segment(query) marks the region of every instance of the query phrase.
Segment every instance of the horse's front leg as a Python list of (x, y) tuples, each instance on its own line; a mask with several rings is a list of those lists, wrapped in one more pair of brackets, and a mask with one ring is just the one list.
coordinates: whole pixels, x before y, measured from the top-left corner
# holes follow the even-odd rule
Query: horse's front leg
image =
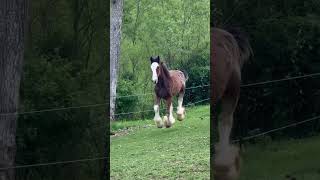
[(182, 93), (179, 93), (178, 101), (177, 114), (177, 118), (180, 122), (181, 121), (185, 118), (185, 109), (186, 108), (182, 107), (183, 102), (184, 92), (180, 92)]
[(163, 122), (160, 116), (160, 108), (159, 106), (160, 102), (160, 98), (158, 97), (156, 97), (155, 101), (154, 110), (155, 114), (154, 119), (155, 123), (158, 128), (162, 128), (163, 126)]
[(218, 127), (219, 135), (219, 143), (216, 145), (215, 150), (216, 151), (214, 163), (215, 173), (215, 180), (234, 180), (239, 177), (240, 169), (240, 158), (239, 149), (235, 146), (231, 144), (230, 139), (231, 132), (233, 125), (233, 115), (235, 111), (238, 99), (238, 96), (233, 94), (234, 95), (227, 94), (222, 98), (221, 105), (222, 111), (219, 117), (219, 123)]
[(175, 120), (173, 116), (173, 112), (172, 97), (171, 97), (167, 99), (166, 100), (166, 116), (164, 116), (163, 121), (164, 119), (164, 123), (167, 128), (171, 127), (175, 122)]

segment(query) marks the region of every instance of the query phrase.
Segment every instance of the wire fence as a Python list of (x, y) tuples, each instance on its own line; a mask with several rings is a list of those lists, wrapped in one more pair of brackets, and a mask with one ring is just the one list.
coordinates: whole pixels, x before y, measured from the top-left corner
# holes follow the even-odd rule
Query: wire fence
[[(74, 109), (89, 108), (100, 107), (104, 106), (109, 105), (109, 102), (104, 102), (106, 103), (102, 103), (83, 105), (78, 106), (62, 107), (50, 108), (46, 109), (38, 110), (25, 111), (21, 112), (1, 113), (0, 112), (0, 116), (4, 116), (19, 115), (23, 115), (41, 113), (48, 112), (61, 111)], [(155, 94), (153, 93), (146, 93), (144, 94), (136, 94), (123, 96), (119, 96), (118, 99), (125, 98), (140, 96), (144, 96), (152, 94)], [(200, 85), (192, 87), (186, 88), (186, 90), (199, 88), (202, 87), (207, 87), (210, 85), (208, 84), (204, 85)], [(119, 113), (119, 114), (123, 114), (122, 113)], [(124, 114), (126, 114), (127, 113), (123, 113)], [(129, 114), (131, 113), (130, 111)]]
[[(77, 163), (83, 163), (92, 161), (105, 160), (109, 158), (110, 157), (103, 156), (99, 157), (80, 159), (64, 161), (49, 162), (45, 163), (40, 163), (25, 165), (9, 166), (11, 167), (0, 168), (0, 170), (18, 169), (23, 168), (37, 167), (46, 166), (59, 165)], [(95, 107), (104, 106), (108, 105), (110, 103), (102, 103), (98, 104), (95, 104), (78, 106), (66, 107), (46, 109), (42, 110), (38, 110), (22, 112), (6, 113), (0, 114), (0, 116), (15, 115), (33, 114), (38, 113), (47, 112), (60, 111), (72, 109), (87, 108)], [(278, 128), (254, 135), (241, 138), (237, 140), (232, 141), (234, 142), (238, 142), (252, 139), (258, 137), (263, 136), (270, 133), (278, 131), (305, 123), (320, 119), (320, 115), (312, 118), (310, 118), (300, 122), (294, 123)], [(313, 73), (315, 74), (301, 75), (302, 76), (289, 77), (281, 79), (260, 82), (247, 84), (240, 86), (243, 87), (248, 87), (252, 86), (268, 84), (273, 83), (280, 82), (308, 77), (312, 77), (320, 75), (320, 73)], [(184, 106), (187, 107), (204, 102), (210, 100), (210, 98), (208, 98), (188, 104)], [(148, 95), (146, 94), (137, 94), (133, 95), (121, 96), (118, 98), (123, 98), (135, 96), (143, 96)], [(133, 113), (137, 113), (153, 111), (154, 110), (145, 110), (147, 111), (129, 112), (121, 113), (115, 115)], [(209, 85), (202, 85), (200, 86), (196, 86), (188, 88), (186, 89), (191, 89), (211, 86)], [(152, 94), (153, 93), (148, 93), (148, 94)]]
[[(273, 129), (260, 133), (243, 137), (237, 138), (239, 139), (232, 140), (233, 143), (240, 143), (240, 144), (245, 141), (251, 140), (252, 139), (270, 134), (274, 132), (280, 131), (285, 129), (299, 125), (317, 120), (320, 120), (320, 115), (314, 117), (306, 119), (302, 121), (290, 124), (277, 128)], [(320, 73), (313, 73), (311, 74), (302, 75), (298, 76), (288, 77), (280, 79), (264, 81), (262, 81), (254, 83), (250, 83), (242, 85), (241, 86), (242, 88), (269, 84), (281, 82), (293, 80), (305, 78), (309, 78), (313, 77), (318, 76), (320, 75)]]
[[(133, 97), (143, 96), (155, 94), (153, 92), (151, 93), (138, 94), (128, 95), (120, 96), (116, 96), (116, 99), (120, 99), (124, 98)], [(202, 87), (208, 87), (211, 85), (207, 84), (205, 85), (200, 85), (187, 88), (185, 89), (187, 90), (194, 89)], [(115, 96), (110, 96), (113, 97)]]
[[(316, 116), (312, 118), (311, 118), (295, 123), (290, 124), (279, 128), (277, 128), (253, 135), (244, 137), (242, 137), (239, 139), (232, 141), (235, 142), (240, 142), (252, 139), (258, 137), (262, 136), (278, 131), (291, 127), (295, 126), (309, 122), (316, 120), (320, 118), (320, 116)], [(288, 77), (280, 79), (265, 81), (258, 82), (254, 83), (245, 84), (240, 86), (244, 88), (246, 87), (250, 87), (254, 86), (263, 85), (281, 82), (299, 79), (315, 77), (320, 75), (320, 73), (314, 73), (310, 74), (302, 75), (298, 76)]]
[[(44, 163), (40, 163), (24, 165), (11, 166), (11, 167), (0, 168), (0, 172), (1, 170), (18, 169), (24, 168), (37, 167), (48, 166), (57, 165), (61, 165), (77, 163), (83, 163), (93, 161), (101, 160), (105, 160), (109, 158), (110, 157), (103, 156), (102, 157), (98, 157), (90, 158), (80, 159), (64, 161), (48, 162)], [(185, 107), (188, 107), (202, 102), (207, 101), (210, 99), (208, 98), (199, 101), (187, 104)]]
[[(131, 112), (119, 113), (115, 114), (115, 116), (123, 115), (134, 114), (142, 113), (147, 112), (152, 112), (155, 110), (151, 109), (150, 110), (136, 111)], [(184, 106), (186, 107), (196, 104), (198, 104), (205, 101), (209, 100), (211, 98), (208, 98), (201, 100), (191, 103), (190, 103)], [(166, 110), (166, 108), (162, 108), (164, 109), (159, 109), (162, 110)]]
[[(48, 112), (58, 111), (74, 109), (87, 108), (99, 107), (108, 105), (110, 103), (108, 102), (104, 102), (106, 103), (91, 104), (87, 105), (73, 106), (67, 107), (47, 108), (49, 109), (36, 110), (20, 112), (4, 113), (0, 113), (0, 116), (17, 115), (22, 115), (39, 113)], [(258, 82), (241, 85), (241, 87), (248, 87), (260, 85), (268, 84), (286, 81), (304, 78), (311, 77), (319, 76), (320, 74), (320, 73), (312, 73), (314, 74), (309, 74), (305, 75), (290, 77), (280, 79), (265, 81)], [(145, 93), (143, 94), (137, 94), (121, 96), (118, 96), (117, 99), (133, 97), (138, 96), (144, 96), (149, 95), (154, 93)], [(208, 84), (204, 84), (206, 85), (200, 85), (192, 87), (186, 88), (186, 90), (199, 88), (203, 87), (207, 87), (211, 86)], [(127, 114), (125, 113), (117, 113), (120, 114)], [(135, 113), (133, 112), (126, 112), (129, 113)], [(146, 112), (150, 111), (151, 110), (147, 110)]]
[[(287, 81), (304, 78), (319, 76), (320, 74), (320, 73), (315, 73), (311, 74), (303, 75), (290, 77), (279, 79), (266, 81), (262, 81), (254, 83), (252, 83), (241, 85), (242, 88), (247, 87), (255, 86), (259, 85), (263, 85), (267, 84), (276, 83), (280, 82)], [(137, 114), (142, 113), (155, 111), (151, 109), (149, 110), (137, 111), (129, 112), (119, 113), (115, 114), (115, 116), (126, 115), (133, 114)], [(147, 93), (145, 94), (138, 94), (125, 96), (121, 96), (118, 98), (123, 98), (137, 96), (143, 96), (151, 94), (154, 94), (152, 93)], [(201, 85), (188, 88), (185, 89), (193, 89), (203, 87), (207, 87), (211, 85), (206, 84), (208, 85)], [(164, 110), (166, 109), (162, 109), (160, 110)]]
[[(0, 170), (19, 169), (23, 168), (38, 167), (45, 166), (60, 165), (76, 163), (83, 163), (92, 161), (103, 160), (107, 159), (110, 157), (103, 156), (101, 157), (89, 158), (73, 160), (63, 161), (50, 162), (44, 163), (40, 163), (25, 165), (21, 165), (8, 167), (4, 168), (0, 168)], [(299, 122), (290, 124), (279, 128), (274, 129), (261, 133), (255, 135), (249, 136), (239, 139), (232, 141), (235, 143), (244, 141), (248, 140), (268, 134), (285, 129), (291, 127), (295, 126), (309, 122), (319, 119), (320, 119), (320, 115), (319, 115)], [(190, 107), (190, 105), (199, 103), (200, 101), (197, 101), (199, 102), (196, 102), (188, 104)], [(208, 100), (210, 98), (202, 100), (201, 101), (202, 102)]]
[(302, 124), (316, 120), (320, 119), (320, 115), (318, 116), (314, 116), (316, 117), (309, 118), (305, 120), (298, 122), (287, 125), (264, 132), (249, 136), (243, 137), (239, 139), (232, 141), (235, 143), (244, 141), (252, 139), (258, 137), (262, 136), (278, 131), (288, 128), (296, 126)]

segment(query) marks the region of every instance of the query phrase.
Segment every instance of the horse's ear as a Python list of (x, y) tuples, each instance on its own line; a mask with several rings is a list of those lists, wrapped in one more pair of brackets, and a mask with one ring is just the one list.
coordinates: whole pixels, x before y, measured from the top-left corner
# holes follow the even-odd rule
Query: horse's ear
[(150, 60), (152, 64), (153, 60), (152, 56), (151, 55)]
[(157, 61), (159, 64), (160, 60), (160, 57), (158, 55), (157, 57)]

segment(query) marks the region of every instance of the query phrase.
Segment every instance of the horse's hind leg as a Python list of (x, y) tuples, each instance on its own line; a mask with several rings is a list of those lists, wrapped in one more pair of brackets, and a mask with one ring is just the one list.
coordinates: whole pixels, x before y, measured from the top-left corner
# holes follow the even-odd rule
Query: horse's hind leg
[(180, 122), (181, 121), (185, 118), (185, 109), (186, 108), (182, 107), (183, 102), (184, 92), (180, 92), (179, 94), (178, 101), (177, 114), (177, 118)]
[(156, 99), (154, 107), (155, 114), (154, 119), (155, 123), (158, 128), (162, 128), (163, 127), (163, 123), (161, 118), (160, 115), (160, 111), (159, 113), (160, 109), (159, 105), (160, 103), (160, 98), (156, 97)]
[(175, 120), (173, 116), (173, 110), (172, 99), (171, 97), (167, 99), (166, 102), (166, 108), (167, 106), (166, 111), (167, 109), (166, 114), (167, 115), (163, 117), (164, 123), (167, 128), (171, 127), (175, 122)]

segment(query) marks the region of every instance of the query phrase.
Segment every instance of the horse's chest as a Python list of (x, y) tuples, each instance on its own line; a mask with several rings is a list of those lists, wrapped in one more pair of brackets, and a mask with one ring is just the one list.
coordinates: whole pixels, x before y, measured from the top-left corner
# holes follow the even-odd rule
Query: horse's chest
[(156, 95), (161, 98), (166, 99), (170, 97), (171, 95), (170, 89), (169, 91), (168, 89), (161, 87), (157, 87), (156, 85), (155, 89)]

